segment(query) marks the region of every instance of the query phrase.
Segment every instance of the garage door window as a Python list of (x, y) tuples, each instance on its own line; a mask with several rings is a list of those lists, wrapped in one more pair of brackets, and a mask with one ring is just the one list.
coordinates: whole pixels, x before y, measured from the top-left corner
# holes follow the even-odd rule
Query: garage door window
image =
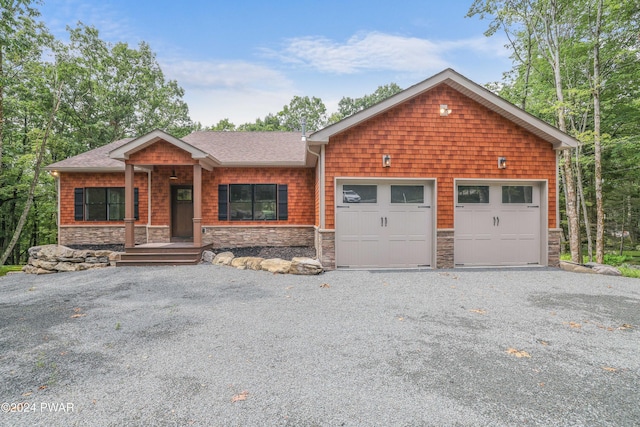
[(533, 197), (532, 198), (533, 190), (533, 186), (502, 186), (502, 204), (519, 204), (532, 203)]
[(459, 185), (458, 188), (457, 203), (461, 204), (470, 203), (489, 203), (489, 186), (467, 186)]
[(391, 203), (411, 203), (420, 204), (424, 203), (424, 186), (418, 185), (391, 185)]
[(343, 185), (343, 203), (377, 203), (377, 185)]

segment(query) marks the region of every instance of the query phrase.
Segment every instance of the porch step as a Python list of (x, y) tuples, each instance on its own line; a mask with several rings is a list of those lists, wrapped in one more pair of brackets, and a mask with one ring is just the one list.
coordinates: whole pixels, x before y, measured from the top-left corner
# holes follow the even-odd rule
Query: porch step
[(116, 267), (125, 266), (153, 266), (164, 265), (168, 266), (173, 265), (194, 265), (199, 263), (203, 251), (212, 245), (207, 245), (199, 247), (175, 245), (152, 247), (145, 245), (132, 248), (126, 248), (124, 254), (121, 254), (120, 259), (116, 263)]

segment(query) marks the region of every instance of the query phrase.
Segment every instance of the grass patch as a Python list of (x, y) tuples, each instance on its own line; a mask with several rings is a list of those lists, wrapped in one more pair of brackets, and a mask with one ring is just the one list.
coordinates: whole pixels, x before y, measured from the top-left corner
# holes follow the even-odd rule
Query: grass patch
[(640, 271), (639, 269), (631, 268), (627, 266), (620, 266), (618, 268), (624, 277), (636, 278), (640, 279)]
[(20, 271), (22, 270), (22, 266), (18, 265), (6, 265), (4, 266), (0, 266), (0, 276), (4, 276), (8, 273), (6, 272), (15, 271)]

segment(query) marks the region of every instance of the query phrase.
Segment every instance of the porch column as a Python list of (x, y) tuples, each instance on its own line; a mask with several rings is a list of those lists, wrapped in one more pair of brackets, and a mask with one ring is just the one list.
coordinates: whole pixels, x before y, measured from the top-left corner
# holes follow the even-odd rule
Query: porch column
[(193, 169), (193, 206), (194, 210), (193, 217), (193, 242), (194, 246), (198, 247), (202, 245), (202, 233), (201, 229), (202, 215), (202, 168), (200, 164), (194, 164)]
[(125, 248), (131, 248), (135, 246), (135, 235), (134, 198), (134, 168), (133, 164), (127, 164), (125, 166), (125, 216), (124, 220), (125, 226)]

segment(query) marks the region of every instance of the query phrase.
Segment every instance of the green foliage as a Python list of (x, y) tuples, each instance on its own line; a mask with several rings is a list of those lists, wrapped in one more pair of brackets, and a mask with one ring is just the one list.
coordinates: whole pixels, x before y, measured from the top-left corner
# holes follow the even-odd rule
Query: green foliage
[(628, 267), (629, 266), (620, 266), (618, 268), (621, 273), (624, 277), (636, 278), (640, 279), (640, 269)]
[(22, 266), (18, 265), (3, 265), (5, 266), (0, 266), (0, 277), (5, 275), (9, 272), (15, 272), (20, 271), (22, 270)]
[(359, 98), (343, 97), (338, 104), (339, 108), (337, 114), (331, 116), (331, 121), (332, 123), (336, 122), (374, 105), (398, 93), (403, 90), (395, 83), (390, 83), (390, 84), (379, 86), (374, 93), (365, 95)]
[[(110, 44), (101, 40), (97, 29), (80, 24), (69, 31), (70, 37), (68, 44), (54, 39), (43, 25), (35, 20), (39, 12), (31, 5), (39, 3), (26, 0), (0, 0), (0, 154), (0, 254), (4, 253), (16, 229), (20, 229), (20, 218), (28, 200), (29, 190), (34, 182), (33, 201), (16, 244), (9, 255), (8, 262), (16, 264), (26, 261), (28, 247), (40, 244), (54, 243), (57, 237), (56, 218), (57, 205), (54, 179), (47, 173), (41, 172), (35, 177), (39, 154), (44, 153), (40, 164), (49, 164), (124, 137), (141, 135), (158, 127), (181, 138), (196, 127), (189, 118), (187, 105), (182, 99), (184, 92), (176, 82), (166, 80), (149, 45), (141, 42), (135, 49), (124, 43)], [(53, 121), (44, 152), (45, 131), (54, 114), (57, 98), (62, 102)]]

